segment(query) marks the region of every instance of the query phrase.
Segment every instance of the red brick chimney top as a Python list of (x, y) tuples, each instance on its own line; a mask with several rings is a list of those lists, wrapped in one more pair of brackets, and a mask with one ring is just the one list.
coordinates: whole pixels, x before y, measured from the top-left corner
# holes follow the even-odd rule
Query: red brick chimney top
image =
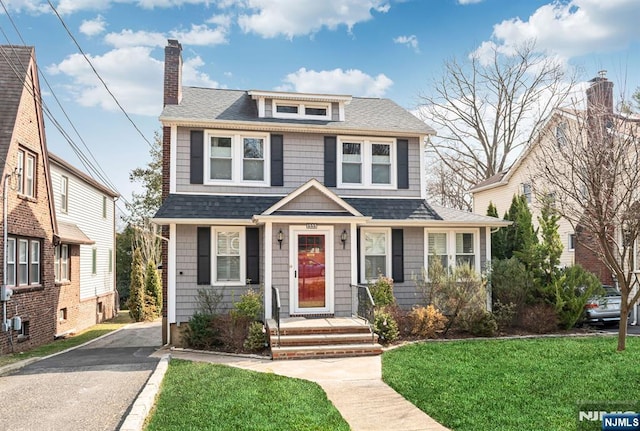
[(169, 39), (165, 51), (164, 84), (164, 106), (179, 104), (181, 100), (182, 96), (182, 46), (177, 40)]

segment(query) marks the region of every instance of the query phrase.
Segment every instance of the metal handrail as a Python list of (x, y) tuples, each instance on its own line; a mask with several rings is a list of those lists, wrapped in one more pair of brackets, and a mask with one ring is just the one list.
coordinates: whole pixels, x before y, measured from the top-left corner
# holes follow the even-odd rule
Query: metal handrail
[(357, 305), (354, 310), (353, 303), (352, 306), (352, 312), (355, 312), (356, 316), (363, 319), (368, 323), (372, 336), (372, 340), (375, 341), (375, 336), (373, 328), (375, 304), (369, 288), (367, 285), (356, 284), (358, 285), (353, 284), (350, 286), (356, 290), (356, 295)]
[(281, 346), (280, 345), (280, 315), (281, 307), (280, 292), (278, 288), (272, 286), (272, 304), (273, 318), (276, 322), (277, 334), (277, 347)]

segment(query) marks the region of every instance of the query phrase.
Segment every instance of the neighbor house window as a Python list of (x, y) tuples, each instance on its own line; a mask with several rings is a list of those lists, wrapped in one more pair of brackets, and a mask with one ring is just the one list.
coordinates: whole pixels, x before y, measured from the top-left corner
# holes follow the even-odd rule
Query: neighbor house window
[(107, 197), (105, 196), (103, 196), (102, 203), (102, 217), (106, 219), (107, 217)]
[(395, 141), (376, 141), (364, 138), (339, 137), (339, 154), (338, 173), (341, 187), (380, 187), (387, 188), (395, 186), (395, 167), (394, 163)]
[(60, 189), (60, 194), (61, 210), (64, 214), (68, 212), (68, 177), (64, 176), (61, 176)]
[(425, 235), (427, 239), (426, 243), (425, 258), (425, 267), (429, 269), (429, 263), (438, 258), (445, 268), (467, 264), (472, 268), (479, 268), (479, 232), (477, 229), (471, 230), (425, 229)]
[(390, 275), (391, 266), (390, 233), (390, 229), (374, 229), (376, 228), (366, 229), (361, 229), (361, 268), (365, 268), (362, 272), (363, 282), (374, 280), (381, 275), (386, 276)]
[(574, 233), (570, 233), (568, 236), (568, 250), (572, 251), (575, 250), (576, 242), (576, 236)]
[(556, 126), (555, 131), (556, 145), (557, 143), (558, 148), (561, 148), (566, 145), (567, 141), (567, 123), (565, 122), (561, 122)]
[(41, 241), (36, 239), (16, 238), (7, 238), (7, 285), (16, 286), (23, 286), (40, 284), (41, 280), (41, 258), (40, 254), (41, 248)]
[(19, 194), (30, 197), (35, 197), (35, 180), (36, 160), (35, 155), (19, 149), (17, 157), (17, 167), (18, 179), (17, 190)]
[(269, 140), (267, 134), (236, 134), (232, 132), (216, 132), (208, 132), (208, 144), (207, 148), (208, 158), (208, 178), (206, 182), (213, 184), (267, 185), (267, 180), (269, 153)]
[(55, 248), (54, 269), (55, 281), (58, 282), (69, 281), (69, 246), (65, 244), (61, 244)]
[(108, 272), (111, 273), (113, 272), (113, 250), (111, 249), (109, 249), (108, 254)]
[(214, 283), (219, 284), (231, 283), (234, 284), (244, 284), (245, 280), (244, 274), (245, 270), (242, 264), (245, 258), (245, 249), (244, 228), (221, 228), (213, 229), (214, 262), (213, 267), (214, 273), (213, 277)]
[(531, 203), (532, 193), (532, 191), (531, 184), (527, 183), (522, 183), (521, 186), (521, 192), (522, 194), (525, 198), (527, 203)]
[(92, 251), (91, 273), (92, 275), (96, 275), (97, 273), (97, 248), (93, 248)]

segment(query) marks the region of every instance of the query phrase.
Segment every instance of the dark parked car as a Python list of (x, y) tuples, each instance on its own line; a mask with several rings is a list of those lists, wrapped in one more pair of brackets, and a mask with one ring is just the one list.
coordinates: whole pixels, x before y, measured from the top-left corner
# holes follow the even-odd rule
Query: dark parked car
[(604, 324), (609, 323), (619, 323), (621, 311), (621, 296), (619, 291), (613, 286), (603, 286), (605, 293), (602, 295), (595, 296), (589, 299), (585, 307), (585, 322), (590, 323), (600, 323)]
[(313, 277), (324, 276), (325, 272), (325, 265), (314, 260), (309, 258), (299, 260), (299, 269), (301, 278), (306, 277), (304, 278)]

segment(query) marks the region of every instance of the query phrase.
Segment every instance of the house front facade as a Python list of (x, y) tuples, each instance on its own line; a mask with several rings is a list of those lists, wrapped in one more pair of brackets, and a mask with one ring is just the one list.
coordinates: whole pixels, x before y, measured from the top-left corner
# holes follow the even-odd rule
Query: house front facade
[(117, 194), (56, 155), (49, 153), (50, 170), (58, 232), (58, 237), (54, 259), (54, 274), (56, 283), (61, 287), (60, 297), (70, 297), (67, 308), (59, 308), (57, 318), (57, 334), (63, 334), (76, 332), (115, 316), (118, 302), (115, 285), (115, 201)]
[(412, 276), (419, 275), (430, 259), (437, 258), (449, 266), (468, 263), (481, 272), (490, 258), (490, 228), (506, 224), (494, 218), (432, 206), (426, 203), (424, 181), (426, 170), (423, 154), (426, 138), (435, 131), (389, 99), (361, 98), (346, 95), (310, 94), (252, 90), (248, 91), (185, 87), (181, 84), (181, 44), (171, 39), (165, 49), (164, 109), (160, 118), (163, 128), (163, 203), (154, 220), (164, 226), (163, 268), (164, 314), (164, 342), (179, 343), (180, 324), (186, 323), (199, 308), (198, 292), (214, 292), (222, 295), (222, 307), (230, 307), (248, 288), (263, 289), (265, 317), (273, 315), (272, 288), (277, 288), (281, 299), (281, 317), (351, 316), (354, 311), (354, 285), (367, 283), (382, 275), (392, 278), (398, 303), (405, 308), (423, 302)]

